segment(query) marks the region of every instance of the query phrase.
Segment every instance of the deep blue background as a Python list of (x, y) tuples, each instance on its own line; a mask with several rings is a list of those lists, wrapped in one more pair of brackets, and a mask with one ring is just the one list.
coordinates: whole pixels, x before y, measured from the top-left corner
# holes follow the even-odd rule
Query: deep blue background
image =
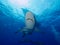
[[(43, 31), (45, 33), (37, 32), (33, 32), (33, 34), (31, 35), (26, 36), (25, 38), (27, 39), (28, 37), (28, 39), (33, 41), (34, 42), (40, 42), (41, 45), (60, 45), (60, 2), (59, 4), (60, 1), (58, 0), (48, 0), (50, 1), (46, 0), (46, 1), (42, 3), (43, 2), (39, 3), (40, 0), (36, 2), (36, 0), (35, 2), (34, 0), (29, 3), (31, 4), (29, 9), (29, 5), (28, 7), (23, 7), (26, 8), (31, 11), (35, 14), (36, 21), (38, 22), (37, 25), (37, 27), (41, 30), (39, 31)], [(9, 2), (4, 0), (2, 1), (0, 0), (0, 45), (39, 45), (37, 44), (32, 43), (34, 44), (31, 43), (33, 42), (28, 42), (22, 43), (19, 41), (23, 40), (22, 35), (22, 33), (21, 32), (17, 34), (15, 34), (15, 32), (25, 26), (23, 25), (25, 24), (24, 21), (24, 15), (25, 17), (24, 13), (26, 12), (22, 11), (22, 9), (20, 9), (18, 7), (14, 8), (13, 9), (14, 5), (13, 7), (6, 2)], [(37, 6), (36, 7), (36, 8), (33, 7)], [(18, 8), (19, 9), (15, 9), (17, 8)]]

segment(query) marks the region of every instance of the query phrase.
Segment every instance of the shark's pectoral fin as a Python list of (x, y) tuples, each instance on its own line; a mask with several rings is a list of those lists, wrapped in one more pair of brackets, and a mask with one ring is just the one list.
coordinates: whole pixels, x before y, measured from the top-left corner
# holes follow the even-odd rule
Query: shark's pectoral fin
[(39, 32), (43, 34), (47, 33), (43, 31), (38, 28), (35, 28), (35, 32)]
[(21, 29), (16, 31), (15, 33), (18, 34), (16, 33), (22, 32), (23, 34), (22, 38), (23, 37), (25, 37), (26, 36), (28, 32), (27, 33), (27, 28), (25, 27)]
[(15, 33), (23, 32), (25, 30), (25, 26), (24, 28), (17, 30)]
[(39, 32), (41, 31), (37, 28), (35, 28), (35, 32)]
[(15, 32), (16, 34), (23, 31), (23, 29), (20, 29)]
[(20, 30), (18, 30), (15, 32), (16, 34), (20, 32)]

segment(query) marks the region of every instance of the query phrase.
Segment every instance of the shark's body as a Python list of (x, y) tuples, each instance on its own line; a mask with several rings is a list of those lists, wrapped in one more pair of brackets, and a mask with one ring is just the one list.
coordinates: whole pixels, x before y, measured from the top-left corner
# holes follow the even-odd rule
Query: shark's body
[[(21, 28), (23, 29), (17, 31), (16, 33), (21, 32), (23, 33), (23, 36), (21, 37), (25, 37), (27, 35), (31, 35), (34, 31), (37, 32), (41, 32), (38, 28), (37, 24), (38, 24), (34, 15), (35, 14), (30, 11), (28, 11), (26, 12), (24, 8), (23, 11), (25, 11), (25, 27)], [(35, 42), (29, 39), (22, 39), (22, 42), (21, 40), (18, 42), (22, 43), (31, 42), (32, 44), (43, 45), (43, 42), (37, 41), (39, 42)], [(44, 33), (43, 31), (42, 33)]]
[(27, 11), (25, 15), (25, 28), (24, 26), (21, 30), (19, 30), (15, 33), (18, 33), (20, 31), (23, 33), (23, 37), (26, 35), (32, 34), (33, 31), (38, 31), (38, 28), (36, 26), (36, 20), (34, 15), (31, 11)]

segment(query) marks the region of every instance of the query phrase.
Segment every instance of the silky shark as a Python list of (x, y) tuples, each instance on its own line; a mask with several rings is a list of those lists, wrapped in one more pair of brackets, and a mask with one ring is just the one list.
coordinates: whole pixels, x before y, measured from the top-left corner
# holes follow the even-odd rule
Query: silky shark
[(25, 27), (24, 27), (20, 30), (19, 30), (15, 33), (22, 32), (23, 33), (23, 37), (25, 37), (25, 35), (29, 35), (33, 33), (33, 31), (39, 32), (40, 31), (36, 25), (37, 23), (36, 24), (36, 19), (34, 13), (33, 13), (30, 11), (26, 9), (22, 9), (24, 13), (25, 17), (25, 19), (24, 17), (25, 21), (24, 24), (25, 22)]

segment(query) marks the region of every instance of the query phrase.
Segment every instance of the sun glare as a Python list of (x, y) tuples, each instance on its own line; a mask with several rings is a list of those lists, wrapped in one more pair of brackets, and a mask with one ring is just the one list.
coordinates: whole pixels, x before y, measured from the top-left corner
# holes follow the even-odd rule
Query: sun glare
[(14, 5), (12, 6), (21, 7), (22, 6), (23, 7), (28, 5), (28, 0), (9, 0), (10, 4)]

